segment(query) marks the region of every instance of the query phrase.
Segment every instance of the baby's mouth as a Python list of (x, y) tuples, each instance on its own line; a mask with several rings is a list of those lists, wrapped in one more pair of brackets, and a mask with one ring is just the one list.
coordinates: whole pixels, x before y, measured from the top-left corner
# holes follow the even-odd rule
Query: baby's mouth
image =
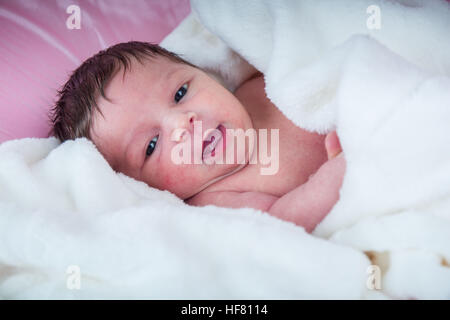
[(218, 144), (222, 139), (224, 135), (225, 131), (225, 127), (221, 126), (220, 124), (217, 128), (208, 133), (203, 141), (202, 150), (202, 160), (208, 157), (209, 156), (213, 157), (215, 156), (216, 148)]

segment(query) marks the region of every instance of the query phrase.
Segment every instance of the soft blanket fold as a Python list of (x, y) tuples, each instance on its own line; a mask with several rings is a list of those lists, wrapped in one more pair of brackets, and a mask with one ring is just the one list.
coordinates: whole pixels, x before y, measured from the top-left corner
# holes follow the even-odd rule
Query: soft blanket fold
[[(448, 267), (450, 242), (450, 43), (447, 38), (450, 27), (450, 4), (444, 1), (393, 2), (389, 1), (227, 1), (194, 0), (192, 14), (161, 44), (217, 76), (232, 91), (251, 75), (251, 69), (241, 67), (247, 63), (264, 73), (267, 96), (287, 117), (305, 129), (321, 132), (337, 129), (347, 161), (347, 170), (338, 203), (313, 233), (318, 236), (371, 253), (372, 261), (383, 259), (384, 284), (391, 296), (424, 298), (431, 297), (450, 298), (450, 271)], [(381, 29), (372, 30), (367, 27), (368, 8), (375, 5), (381, 10)], [(211, 58), (208, 52), (222, 51)], [(416, 282), (407, 281), (412, 276), (418, 278)], [(429, 277), (428, 270), (433, 270), (434, 277)]]
[[(169, 193), (156, 190), (112, 170), (93, 145), (83, 138), (60, 145), (56, 139), (24, 139), (0, 144), (0, 298), (145, 298), (270, 299), (333, 298), (352, 299), (375, 298), (450, 298), (450, 125), (450, 43), (446, 40), (450, 29), (449, 6), (445, 1), (415, 1), (407, 4), (384, 1), (192, 1), (193, 13), (161, 44), (203, 68), (233, 91), (257, 69), (265, 74), (267, 95), (287, 117), (303, 128), (323, 132), (337, 128), (347, 161), (347, 170), (339, 202), (311, 236), (301, 228), (252, 209), (232, 210), (210, 206), (202, 208), (190, 207)], [(382, 29), (369, 31), (366, 26), (367, 7), (375, 4), (381, 8)], [(370, 264), (381, 269), (381, 288), (375, 291), (368, 283)], [(73, 289), (70, 285), (72, 265), (80, 269), (81, 289)]]
[[(359, 251), (312, 237), (296, 226), (251, 209), (234, 210), (214, 207), (197, 208), (188, 206), (170, 193), (156, 190), (112, 170), (91, 142), (85, 139), (70, 141), (60, 145), (56, 139), (25, 139), (6, 142), (0, 146), (0, 298), (37, 298), (42, 299), (103, 298), (206, 299), (311, 298), (326, 299), (335, 297), (358, 298), (377, 293), (367, 292), (365, 285), (367, 268), (370, 263), (367, 257)], [(80, 270), (80, 288), (74, 287), (76, 273), (70, 270)], [(330, 273), (330, 265), (337, 269)]]

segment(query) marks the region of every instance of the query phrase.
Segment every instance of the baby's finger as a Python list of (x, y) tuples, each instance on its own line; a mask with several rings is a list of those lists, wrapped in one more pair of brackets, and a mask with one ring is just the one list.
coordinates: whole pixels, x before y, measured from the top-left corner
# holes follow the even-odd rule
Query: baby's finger
[(342, 152), (342, 148), (338, 137), (336, 131), (334, 131), (326, 135), (325, 142), (325, 146), (329, 160), (335, 157), (340, 153)]

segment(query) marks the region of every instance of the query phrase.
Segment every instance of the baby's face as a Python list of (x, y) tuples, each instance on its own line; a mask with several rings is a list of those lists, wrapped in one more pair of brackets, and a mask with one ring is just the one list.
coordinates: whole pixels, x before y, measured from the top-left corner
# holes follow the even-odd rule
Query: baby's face
[[(202, 161), (203, 143), (194, 143), (194, 121), (201, 121), (203, 133), (209, 129), (241, 129), (246, 130), (253, 127), (250, 116), (236, 97), (216, 81), (200, 70), (187, 65), (173, 62), (163, 57), (145, 61), (143, 65), (132, 58), (131, 69), (124, 73), (121, 69), (112, 79), (105, 88), (105, 94), (112, 102), (99, 97), (98, 104), (103, 116), (98, 113), (94, 114), (91, 132), (92, 140), (111, 166), (116, 170), (158, 189), (171, 191), (179, 197), (185, 199), (199, 192), (212, 182), (238, 169), (240, 165), (236, 163), (228, 164), (207, 164)], [(191, 144), (192, 159), (197, 156), (197, 164), (177, 164), (172, 159), (172, 151), (178, 144), (186, 142), (185, 138), (192, 139)], [(225, 148), (215, 152), (226, 152)], [(246, 149), (246, 160), (250, 156)]]

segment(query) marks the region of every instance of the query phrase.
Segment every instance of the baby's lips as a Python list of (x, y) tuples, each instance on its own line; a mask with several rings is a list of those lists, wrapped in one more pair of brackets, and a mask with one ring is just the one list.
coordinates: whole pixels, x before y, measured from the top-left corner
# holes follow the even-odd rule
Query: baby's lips
[(215, 138), (215, 139), (219, 139), (223, 137), (223, 135), (221, 131), (219, 129), (215, 128), (215, 129), (207, 129), (203, 135), (203, 140), (201, 141), (209, 143), (213, 141), (212, 139)]
[[(209, 129), (205, 131), (203, 135), (202, 140), (205, 141), (208, 137), (209, 136), (213, 136), (212, 135), (212, 133), (217, 129)], [(210, 137), (209, 138), (208, 141), (212, 138)]]

